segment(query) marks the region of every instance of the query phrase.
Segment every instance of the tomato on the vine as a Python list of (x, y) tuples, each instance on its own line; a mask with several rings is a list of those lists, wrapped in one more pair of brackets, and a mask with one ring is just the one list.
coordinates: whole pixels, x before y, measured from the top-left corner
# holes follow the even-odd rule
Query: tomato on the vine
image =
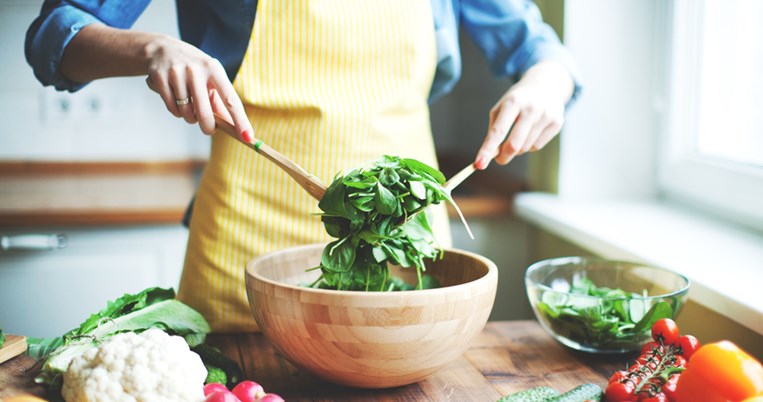
[(693, 354), (701, 345), (697, 338), (691, 335), (683, 335), (678, 338), (677, 344), (680, 349), (681, 355), (688, 360), (690, 359)]
[(679, 377), (680, 378), (679, 374), (674, 374), (669, 377), (668, 381), (663, 385), (661, 391), (665, 394), (669, 401), (674, 402), (677, 400), (676, 392), (676, 388)]
[(653, 396), (648, 396), (642, 399), (639, 399), (640, 402), (667, 402), (668, 400), (664, 393), (658, 393)]
[(650, 341), (643, 346), (641, 350), (641, 354), (644, 355), (648, 354), (652, 354), (656, 351), (659, 351), (661, 346), (658, 342), (654, 341)]
[(674, 355), (674, 359), (672, 365), (678, 367), (684, 367), (686, 366), (687, 360), (686, 358), (680, 355)]
[(653, 370), (654, 370), (661, 360), (661, 357), (658, 353), (657, 355), (653, 354), (642, 354), (637, 358), (635, 366), (646, 366)]
[(674, 345), (678, 339), (680, 334), (678, 326), (672, 319), (666, 318), (662, 318), (655, 322), (651, 329), (652, 338), (658, 342), (662, 342), (663, 345)]
[(616, 372), (609, 378), (609, 379), (608, 383), (619, 382), (623, 381), (627, 378), (629, 373), (627, 371), (621, 370)]
[(605, 391), (605, 396), (607, 401), (619, 402), (634, 401), (636, 398), (634, 394), (635, 387), (632, 382), (627, 381), (625, 382), (616, 382), (610, 383), (607, 387)]

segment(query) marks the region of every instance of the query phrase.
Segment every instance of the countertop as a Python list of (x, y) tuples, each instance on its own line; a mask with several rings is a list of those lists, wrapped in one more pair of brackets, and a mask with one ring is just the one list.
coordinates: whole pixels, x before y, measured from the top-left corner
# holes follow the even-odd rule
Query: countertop
[(204, 163), (195, 161), (177, 161), (173, 162), (4, 162), (0, 163), (0, 226), (71, 225), (99, 225), (180, 223), (195, 190), (195, 179)]
[[(328, 383), (302, 372), (281, 357), (261, 334), (225, 334), (211, 335), (207, 343), (220, 348), (222, 352), (240, 363), (246, 378), (259, 382), (269, 392), (277, 393), (289, 401), (460, 401), (492, 402), (507, 394), (543, 385), (565, 392), (581, 384), (591, 382), (604, 387), (610, 374), (625, 367), (635, 356), (623, 355), (602, 356), (576, 352), (559, 345), (534, 320), (489, 322), (462, 357), (417, 383), (392, 389), (370, 390), (348, 388)], [(20, 356), (0, 365), (0, 397), (26, 392), (42, 395), (43, 390), (31, 382), (34, 360), (25, 356)]]
[[(131, 162), (42, 162), (0, 161), (0, 226), (100, 225), (175, 224), (180, 222), (194, 194), (197, 182), (205, 161), (183, 161)], [(525, 189), (524, 182), (516, 178), (497, 175), (487, 171), (476, 173), (454, 191), (453, 196), (466, 218), (503, 216), (512, 213), (513, 195)], [(442, 170), (448, 178), (470, 162), (462, 159), (443, 157)], [(455, 210), (449, 206), (451, 216), (456, 217)]]

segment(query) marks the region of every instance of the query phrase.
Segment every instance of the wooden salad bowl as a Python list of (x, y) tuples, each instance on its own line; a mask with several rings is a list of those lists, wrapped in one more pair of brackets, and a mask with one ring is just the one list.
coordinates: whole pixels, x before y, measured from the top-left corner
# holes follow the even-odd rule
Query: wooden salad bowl
[[(293, 364), (303, 370), (330, 382), (360, 388), (388, 388), (417, 382), (461, 356), (475, 336), (481, 332), (486, 323), (494, 302), (497, 284), (497, 268), (492, 261), (473, 253), (452, 249), (446, 250), (441, 260), (427, 263), (427, 272), (435, 277), (442, 286), (436, 289), (389, 292), (366, 292), (317, 289), (300, 286), (314, 281), (320, 274), (319, 270), (305, 271), (318, 265), (324, 245), (309, 245), (286, 249), (261, 256), (248, 263), (246, 270), (246, 285), (249, 302), (259, 327), (271, 344)], [(413, 284), (416, 280), (416, 270), (395, 267), (392, 273)]]

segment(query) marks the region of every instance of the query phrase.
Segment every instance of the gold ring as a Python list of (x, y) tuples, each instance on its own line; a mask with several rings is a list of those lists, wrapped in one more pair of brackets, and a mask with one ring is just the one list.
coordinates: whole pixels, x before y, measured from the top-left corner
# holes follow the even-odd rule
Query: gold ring
[(176, 99), (176, 103), (178, 106), (185, 105), (189, 103), (190, 103), (190, 97), (187, 97), (183, 99)]

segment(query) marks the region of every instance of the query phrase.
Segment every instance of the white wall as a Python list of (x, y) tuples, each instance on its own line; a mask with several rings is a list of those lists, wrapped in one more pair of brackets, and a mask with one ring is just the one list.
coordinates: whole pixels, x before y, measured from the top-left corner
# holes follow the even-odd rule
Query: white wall
[(559, 176), (559, 196), (569, 199), (591, 199), (654, 196), (657, 192), (655, 179), (658, 113), (662, 101), (659, 96), (660, 75), (656, 57), (661, 46), (655, 35), (658, 2), (654, 0), (565, 0), (565, 40), (579, 66), (584, 82), (584, 89), (580, 100), (574, 107), (574, 113), (570, 113), (562, 135)]
[[(460, 43), (463, 67), (461, 79), (452, 92), (444, 97), (437, 100), (431, 107), (432, 129), (438, 151), (470, 158), (475, 156), (486, 135), (489, 121), (489, 111), (507, 90), (513, 82), (505, 78), (498, 78), (492, 75), (487, 61), (465, 32), (461, 31)], [(526, 174), (527, 166), (527, 156), (519, 156), (506, 166), (500, 166), (494, 163), (489, 167), (492, 171), (523, 178)]]
[[(57, 92), (50, 87), (44, 88), (35, 78), (24, 57), (24, 42), (26, 31), (39, 12), (42, 0), (2, 0), (0, 4), (0, 109), (0, 119), (3, 123), (0, 135), (0, 159), (11, 160), (104, 161), (123, 160), (139, 161), (152, 160), (177, 160), (206, 157), (208, 150), (208, 140), (197, 127), (193, 127), (169, 114), (158, 96), (147, 88), (143, 77), (109, 79), (97, 81), (75, 94)], [(177, 36), (174, 0), (153, 1), (136, 25), (136, 29), (161, 32)]]

